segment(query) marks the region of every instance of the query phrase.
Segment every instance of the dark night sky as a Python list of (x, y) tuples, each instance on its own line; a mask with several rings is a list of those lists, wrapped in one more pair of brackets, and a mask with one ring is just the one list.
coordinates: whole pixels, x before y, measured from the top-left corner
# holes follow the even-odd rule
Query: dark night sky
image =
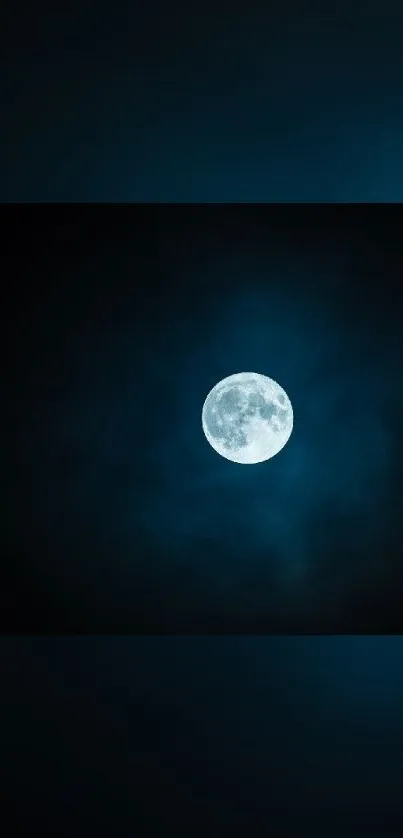
[[(3, 629), (52, 631), (81, 623), (108, 632), (106, 621), (134, 631), (135, 613), (165, 627), (169, 616), (186, 623), (220, 615), (223, 630), (262, 611), (294, 628), (401, 629), (401, 393), (400, 214), (383, 216), (368, 208), (356, 220), (304, 222), (291, 229), (277, 221), (267, 240), (261, 222), (177, 223), (129, 226), (108, 220), (94, 227), (81, 216), (35, 216), (28, 229), (2, 218), (1, 276), (9, 285), (2, 297), (4, 382), (0, 609)], [(399, 1), (279, 3), (180, 2), (108, 3), (73, 0), (67, 4), (9, 2), (0, 26), (0, 201), (399, 201), (402, 197), (403, 15)], [(400, 837), (403, 832), (402, 639), (398, 637), (58, 638), (1, 638), (0, 781), (4, 822), (9, 810), (16, 833), (37, 828), (43, 835), (112, 834), (118, 838), (161, 835), (290, 835)], [(278, 378), (292, 397), (297, 422), (290, 444), (263, 471), (247, 473), (213, 455), (199, 431), (199, 409), (207, 390), (222, 376), (249, 365)]]
[[(230, 205), (210, 206), (11, 208), (6, 248), (9, 283), (14, 292), (6, 309), (6, 410), (7, 432), (5, 528), (11, 560), (11, 597), (2, 585), (12, 626), (49, 631), (294, 631), (391, 632), (402, 630), (402, 454), (399, 435), (402, 422), (402, 211), (400, 206)], [(206, 394), (219, 379), (242, 369), (268, 374), (284, 386), (294, 406), (294, 431), (285, 449), (270, 462), (246, 468), (223, 459), (207, 444), (201, 426), (201, 410)]]
[(15, 638), (0, 642), (2, 672), (1, 779), (4, 816), (10, 805), (14, 824), (26, 829), (35, 825), (42, 834), (66, 836), (91, 833), (128, 838), (132, 836), (198, 835), (295, 837), (305, 831), (315, 837), (361, 836), (399, 838), (402, 830), (403, 735), (402, 714), (403, 693), (402, 638), (118, 638)]
[(73, 0), (67, 4), (10, 3), (8, 16), (4, 15), (1, 36), (2, 156), (7, 163), (0, 173), (0, 196), (3, 200), (166, 201), (348, 200), (399, 201), (402, 196), (402, 160), (403, 14), (399, 0), (341, 0), (332, 4), (316, 0), (302, 3), (249, 1), (247, 7), (225, 0), (188, 0), (104, 3)]

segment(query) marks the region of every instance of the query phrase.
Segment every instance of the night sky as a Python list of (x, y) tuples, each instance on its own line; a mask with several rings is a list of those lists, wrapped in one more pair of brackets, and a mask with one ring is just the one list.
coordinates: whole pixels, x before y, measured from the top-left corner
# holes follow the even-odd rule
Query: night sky
[[(6, 306), (7, 371), (4, 419), (8, 422), (4, 513), (10, 569), (9, 584), (3, 587), (5, 625), (37, 631), (293, 632), (395, 632), (403, 629), (402, 502), (403, 457), (400, 441), (402, 418), (402, 210), (399, 205), (225, 205), (203, 206), (10, 207), (6, 251), (12, 296)], [(200, 414), (207, 393), (219, 379), (241, 370), (261, 372), (282, 383), (294, 407), (294, 429), (286, 448), (270, 461), (245, 467), (221, 458), (204, 439)]]
[(232, 0), (115, 2), (76, 0), (64, 4), (9, 2), (0, 34), (2, 110), (1, 157), (7, 164), (0, 168), (0, 198), (13, 201), (257, 201), (261, 200), (400, 201), (403, 193), (402, 159), (403, 15), (400, 0), (339, 0), (334, 4), (320, 0), (272, 2), (248, 0), (247, 7)]
[(402, 718), (403, 688), (402, 639), (393, 637), (231, 638), (17, 638), (0, 641), (2, 669), (1, 777), (3, 817), (10, 811), (16, 831), (37, 827), (42, 835), (69, 835), (164, 836), (210, 835), (240, 838), (245, 835), (292, 837), (304, 834), (337, 838), (341, 835), (399, 838), (402, 832), (403, 731)]
[[(328, 836), (401, 838), (403, 831), (403, 642), (401, 637), (275, 637), (276, 632), (401, 633), (403, 590), (401, 520), (402, 210), (368, 205), (343, 207), (342, 202), (399, 202), (402, 198), (403, 14), (398, 0), (295, 3), (143, 2), (35, 4), (8, 2), (0, 26), (0, 202), (337, 202), (340, 207), (196, 208), (42, 207), (2, 209), (0, 261), (3, 424), (1, 504), (0, 779), (3, 821), (19, 833), (36, 829), (41, 835), (188, 836)], [(291, 396), (296, 420), (292, 437), (278, 457), (259, 466), (237, 466), (218, 457), (203, 438), (199, 414), (206, 394), (221, 377), (248, 368), (276, 378)], [(221, 632), (234, 637), (134, 637), (137, 633)]]

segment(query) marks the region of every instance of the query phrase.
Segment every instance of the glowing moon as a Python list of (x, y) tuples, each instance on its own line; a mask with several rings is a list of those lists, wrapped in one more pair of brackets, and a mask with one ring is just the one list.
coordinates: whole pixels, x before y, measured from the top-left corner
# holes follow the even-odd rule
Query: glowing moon
[(231, 375), (218, 382), (208, 394), (202, 408), (202, 425), (206, 438), (215, 451), (225, 458), (241, 464), (253, 464), (267, 460), (276, 455), (286, 444), (291, 434), (293, 426), (293, 411), (290, 399), (280, 385), (269, 377), (256, 373), (245, 372)]

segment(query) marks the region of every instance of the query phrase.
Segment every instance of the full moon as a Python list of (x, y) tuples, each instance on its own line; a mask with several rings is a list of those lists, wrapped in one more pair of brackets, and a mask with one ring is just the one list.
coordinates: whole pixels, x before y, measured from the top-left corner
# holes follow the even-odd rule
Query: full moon
[(293, 411), (290, 399), (282, 387), (274, 380), (264, 375), (250, 372), (243, 372), (231, 375), (218, 382), (208, 394), (205, 400), (202, 411), (202, 424), (205, 436), (216, 452), (225, 458), (240, 464), (255, 464), (272, 458), (285, 446), (291, 434), (293, 426)]

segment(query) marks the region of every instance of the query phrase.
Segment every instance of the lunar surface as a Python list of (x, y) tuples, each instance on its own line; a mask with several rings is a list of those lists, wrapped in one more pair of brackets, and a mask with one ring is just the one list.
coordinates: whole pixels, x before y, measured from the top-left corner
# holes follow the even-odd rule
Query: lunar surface
[(254, 464), (269, 459), (278, 453), (286, 444), (291, 434), (293, 426), (293, 409), (287, 394), (277, 382), (261, 374), (244, 372), (229, 376), (217, 383), (207, 396), (202, 409), (202, 425), (206, 438), (215, 451), (225, 458), (241, 464)]

